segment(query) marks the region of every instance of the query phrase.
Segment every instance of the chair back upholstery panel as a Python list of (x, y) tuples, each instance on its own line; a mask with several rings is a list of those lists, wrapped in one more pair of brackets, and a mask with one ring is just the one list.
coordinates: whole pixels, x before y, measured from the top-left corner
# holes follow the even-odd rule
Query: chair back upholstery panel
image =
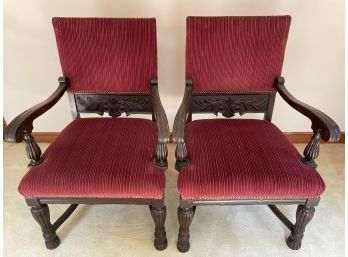
[(192, 93), (202, 93), (206, 92), (211, 93), (224, 93), (228, 92), (237, 93), (260, 92), (274, 92), (274, 79), (281, 74), (286, 44), (291, 20), (291, 16), (256, 16), (252, 17), (187, 17), (186, 54), (186, 79), (191, 79), (193, 83)]
[(151, 93), (150, 81), (157, 78), (157, 54), (156, 31), (156, 20), (153, 18), (54, 18), (52, 20), (56, 38), (63, 75), (69, 78), (70, 83), (69, 92), (78, 93)]

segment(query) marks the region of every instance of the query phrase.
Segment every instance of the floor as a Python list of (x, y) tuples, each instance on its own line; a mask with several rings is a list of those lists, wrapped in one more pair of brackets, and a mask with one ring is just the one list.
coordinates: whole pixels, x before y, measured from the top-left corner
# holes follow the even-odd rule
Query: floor
[[(147, 207), (143, 206), (110, 205), (96, 206), (81, 205), (63, 226), (57, 232), (61, 240), (61, 245), (56, 249), (51, 251), (46, 249), (38, 226), (31, 216), (29, 209), (17, 191), (17, 186), (21, 178), (25, 174), (27, 161), (24, 144), (4, 144), (4, 256), (13, 257), (32, 257), (51, 256), (55, 257), (120, 256), (124, 257), (133, 256), (186, 256), (212, 257), (235, 256), (297, 257), (304, 256), (327, 257), (344, 256), (344, 144), (322, 144), (318, 162), (318, 169), (326, 182), (327, 188), (315, 215), (312, 221), (307, 228), (301, 249), (297, 251), (289, 250), (284, 241), (290, 232), (273, 214), (266, 206), (240, 206), (198, 207), (191, 228), (191, 250), (183, 255), (176, 250), (176, 242), (178, 227), (176, 215), (179, 199), (176, 187), (177, 173), (174, 169), (174, 158), (170, 157), (169, 168), (166, 173), (167, 177), (166, 202), (167, 208), (167, 217), (166, 226), (169, 245), (167, 249), (161, 252), (155, 250), (152, 243), (154, 225)], [(279, 208), (294, 221), (296, 206), (284, 206)], [(51, 217), (56, 218), (63, 212), (65, 206), (51, 206)], [(170, 144), (169, 151), (169, 156), (173, 156), (174, 146)], [(44, 151), (48, 144), (40, 144)], [(301, 152), (305, 145), (297, 145)]]

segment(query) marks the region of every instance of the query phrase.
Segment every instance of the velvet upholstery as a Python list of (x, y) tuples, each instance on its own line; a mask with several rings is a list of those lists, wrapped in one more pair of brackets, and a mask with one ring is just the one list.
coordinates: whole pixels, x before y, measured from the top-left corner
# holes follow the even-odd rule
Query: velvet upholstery
[(187, 24), (186, 47), (186, 79), (192, 79), (193, 83), (193, 92), (245, 92), (276, 91), (273, 87), (275, 78), (281, 74), (285, 50), (291, 18), (288, 16), (262, 16), (258, 17), (187, 17)]
[(66, 127), (44, 153), (44, 163), (33, 167), (24, 177), (19, 186), (19, 192), (26, 197), (82, 197), (105, 198), (162, 198), (165, 185), (165, 179), (164, 172), (153, 163), (156, 144), (156, 124), (150, 120), (131, 118), (86, 118), (75, 120)]
[(185, 138), (189, 155), (190, 165), (186, 168), (181, 169), (178, 180), (178, 188), (182, 199), (233, 199), (246, 198), (250, 199), (269, 198), (295, 198), (318, 197), (325, 190), (325, 185), (322, 179), (315, 169), (305, 165), (300, 160), (300, 154), (277, 127), (268, 121), (260, 120), (237, 119), (233, 120), (223, 119), (215, 120), (198, 120), (188, 123), (185, 132)]
[(156, 32), (156, 19), (150, 18), (53, 18), (53, 23), (63, 75), (69, 78), (70, 82), (70, 86), (68, 90), (74, 92), (137, 92), (150, 93), (150, 81), (157, 78), (157, 55)]

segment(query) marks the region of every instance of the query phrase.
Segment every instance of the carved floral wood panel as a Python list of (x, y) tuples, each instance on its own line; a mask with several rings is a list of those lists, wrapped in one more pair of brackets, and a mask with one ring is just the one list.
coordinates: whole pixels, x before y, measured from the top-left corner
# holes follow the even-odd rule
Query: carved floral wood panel
[(126, 96), (112, 95), (98, 95), (84, 94), (82, 95), (75, 95), (76, 99), (76, 103), (78, 112), (96, 113), (100, 115), (107, 113), (112, 117), (117, 117), (124, 113), (128, 115), (131, 113), (139, 113), (143, 112), (148, 113), (152, 111), (151, 102), (151, 95), (130, 95)]
[(193, 112), (210, 112), (215, 114), (222, 113), (223, 116), (228, 118), (233, 117), (237, 112), (241, 115), (250, 112), (254, 113), (263, 112), (267, 111), (267, 107), (269, 95), (267, 94), (259, 94), (257, 95), (213, 95), (209, 96), (203, 95), (197, 95), (193, 96), (192, 109)]

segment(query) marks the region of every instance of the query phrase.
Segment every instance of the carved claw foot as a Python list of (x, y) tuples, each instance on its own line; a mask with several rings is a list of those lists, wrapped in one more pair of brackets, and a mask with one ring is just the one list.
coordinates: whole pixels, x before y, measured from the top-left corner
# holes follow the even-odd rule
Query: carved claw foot
[(186, 252), (190, 249), (189, 236), (185, 237), (186, 236), (179, 236), (177, 244), (177, 248), (179, 252), (185, 253)]
[(301, 248), (302, 238), (298, 239), (298, 238), (293, 239), (291, 235), (287, 238), (286, 243), (290, 249), (295, 250), (297, 250)]
[(52, 250), (56, 248), (60, 245), (60, 240), (58, 236), (54, 234), (54, 235), (52, 234), (48, 236), (51, 237), (46, 239), (45, 234), (44, 236), (45, 240), (45, 244), (47, 248), (48, 249)]
[(168, 244), (166, 236), (164, 239), (155, 239), (154, 244), (155, 248), (160, 251), (161, 251), (167, 248)]

